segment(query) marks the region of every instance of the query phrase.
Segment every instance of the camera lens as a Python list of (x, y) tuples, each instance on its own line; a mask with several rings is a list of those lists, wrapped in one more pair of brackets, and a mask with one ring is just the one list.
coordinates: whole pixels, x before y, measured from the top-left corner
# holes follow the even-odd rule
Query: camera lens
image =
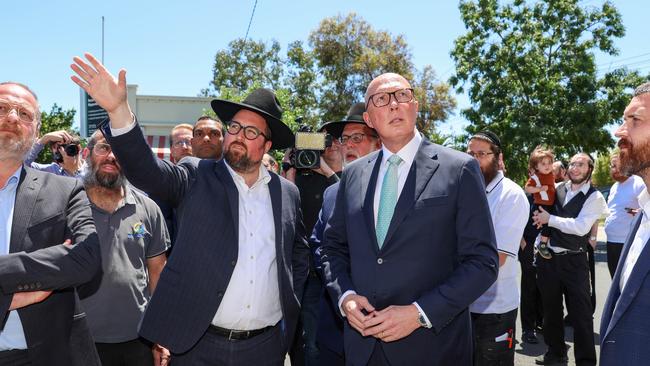
[(320, 163), (319, 159), (319, 155), (316, 151), (310, 150), (303, 150), (298, 152), (296, 158), (298, 167), (310, 168), (318, 166)]
[(73, 157), (77, 155), (79, 152), (79, 146), (74, 144), (69, 144), (64, 147), (64, 150), (69, 157)]

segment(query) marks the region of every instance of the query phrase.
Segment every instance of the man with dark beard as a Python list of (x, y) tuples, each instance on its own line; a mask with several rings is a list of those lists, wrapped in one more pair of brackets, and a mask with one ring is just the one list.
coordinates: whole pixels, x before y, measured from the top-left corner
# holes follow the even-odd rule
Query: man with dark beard
[(495, 365), (514, 365), (515, 329), (519, 299), (517, 280), (517, 260), (519, 246), (527, 220), (530, 207), (523, 189), (503, 174), (499, 167), (499, 162), (503, 160), (501, 140), (492, 131), (481, 131), (472, 136), (468, 144), (467, 153), (477, 159), (486, 185), (486, 193), (495, 233), (499, 258), (499, 271), (497, 281), (482, 295), (470, 305), (474, 342), (474, 365)]
[(85, 54), (89, 63), (76, 56), (72, 67), (76, 74), (72, 79), (109, 113), (110, 124), (104, 124), (101, 128), (127, 177), (135, 186), (179, 208), (178, 233), (173, 253), (169, 258), (141, 324), (139, 335), (161, 347), (162, 358), (166, 358), (170, 350), (174, 366), (193, 365), (283, 365), (287, 349), (293, 339), (300, 310), (300, 299), (307, 274), (309, 249), (306, 243), (300, 208), (299, 192), (293, 184), (264, 168), (261, 163), (263, 155), (272, 148), (283, 149), (293, 145), (293, 133), (282, 121), (282, 109), (273, 91), (261, 88), (253, 91), (240, 103), (217, 99), (212, 101), (212, 108), (227, 127), (224, 142), (225, 158), (220, 160), (186, 157), (177, 165), (156, 158), (147, 144), (127, 101), (125, 70), (121, 70), (116, 80), (93, 55)]
[(151, 365), (153, 361), (151, 349), (138, 338), (138, 327), (145, 309), (149, 302), (166, 261), (165, 253), (169, 246), (169, 237), (161, 211), (152, 200), (129, 186), (116, 159), (101, 132), (97, 130), (89, 140), (86, 152), (88, 171), (83, 179), (99, 237), (102, 257), (102, 271), (86, 285), (79, 287), (79, 292), (100, 359), (104, 366), (118, 365), (127, 366)]
[(590, 228), (606, 211), (606, 203), (601, 193), (591, 186), (590, 179), (594, 165), (593, 160), (587, 153), (578, 153), (571, 158), (568, 170), (569, 181), (560, 184), (556, 187), (555, 214), (551, 215), (541, 207), (533, 214), (533, 222), (539, 227), (545, 223), (552, 229), (548, 245), (553, 256), (549, 259), (542, 259), (538, 257), (536, 261), (537, 267), (538, 285), (542, 295), (544, 314), (544, 340), (548, 347), (548, 352), (535, 360), (537, 364), (546, 365), (566, 361), (566, 346), (564, 338), (564, 330), (562, 300), (563, 290), (568, 304), (567, 308), (574, 330), (575, 353), (576, 365), (596, 365), (596, 356), (593, 332), (591, 289), (588, 252)]
[[(650, 358), (650, 349), (647, 345), (647, 340), (650, 336), (650, 318), (647, 313), (650, 297), (650, 248), (647, 244), (650, 237), (650, 195), (647, 188), (639, 195), (640, 212), (633, 223), (631, 233), (627, 236), (602, 315), (600, 329), (601, 351), (601, 366), (618, 365), (635, 365), (646, 364)], [(650, 83), (645, 83), (636, 88), (634, 96), (624, 112), (624, 121), (615, 134), (620, 139), (618, 145), (620, 149), (620, 168), (621, 174), (629, 176), (633, 174), (642, 178), (646, 186), (650, 188)]]

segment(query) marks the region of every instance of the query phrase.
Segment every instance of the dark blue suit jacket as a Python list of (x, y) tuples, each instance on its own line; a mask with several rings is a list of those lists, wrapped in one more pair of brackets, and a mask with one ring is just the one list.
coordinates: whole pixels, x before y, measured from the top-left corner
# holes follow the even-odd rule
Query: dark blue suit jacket
[(604, 307), (601, 320), (600, 333), (601, 346), (600, 365), (644, 365), (650, 363), (650, 348), (647, 344), (650, 337), (650, 275), (650, 244), (646, 244), (637, 261), (627, 281), (623, 293), (620, 292), (620, 282), (622, 269), (643, 216), (639, 214), (627, 239)]
[[(346, 168), (341, 181), (334, 211), (326, 229), (322, 253), (322, 259), (330, 293), (335, 302), (348, 289), (366, 297), (375, 308), (380, 310), (391, 305), (409, 305), (416, 300), (434, 327), (430, 329), (420, 328), (401, 340), (382, 344), (385, 355), (393, 365), (472, 365), (472, 335), (468, 306), (496, 280), (498, 272), (498, 253), (482, 176), (476, 160), (465, 154), (433, 144), (425, 140), (418, 150), (399, 198), (382, 249), (377, 247), (373, 209), (373, 199), (382, 155), (380, 151), (359, 159)], [(377, 340), (373, 337), (363, 337), (346, 322), (344, 332), (346, 362), (351, 365), (366, 365)]]
[[(219, 306), (227, 287), (238, 257), (238, 191), (224, 161), (204, 160), (193, 158), (183, 159), (179, 165), (157, 159), (151, 151), (138, 127), (123, 135), (111, 138), (109, 126), (104, 126), (103, 130), (129, 181), (155, 198), (163, 200), (178, 207), (178, 230), (174, 250), (161, 274), (156, 290), (146, 311), (140, 329), (140, 336), (168, 348), (172, 353), (184, 353), (197, 343), (209, 326)], [(301, 218), (299, 194), (295, 185), (271, 172), (269, 186), (275, 226), (276, 253), (280, 299), (283, 313), (283, 328), (285, 345), (291, 344), (299, 314), (300, 306), (299, 302), (308, 272), (309, 249), (306, 243), (304, 229)]]
[[(317, 342), (319, 347), (326, 347), (339, 355), (343, 355), (343, 321), (340, 314), (334, 305), (327, 291), (323, 288), (319, 305), (319, 318), (317, 330)], [(314, 227), (310, 240), (310, 247), (312, 251), (316, 269), (320, 277), (327, 285), (322, 267), (321, 255), (323, 236), (326, 225), (333, 211), (338, 190), (339, 184), (338, 182), (326, 189), (323, 195), (323, 204), (317, 221)]]

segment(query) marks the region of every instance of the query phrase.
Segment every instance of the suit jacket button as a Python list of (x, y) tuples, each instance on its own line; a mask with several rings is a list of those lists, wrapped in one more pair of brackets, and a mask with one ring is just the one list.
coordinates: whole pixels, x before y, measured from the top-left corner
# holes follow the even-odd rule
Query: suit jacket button
[(382, 258), (378, 258), (377, 260), (377, 264), (381, 265), (383, 263), (383, 259)]
[(222, 292), (218, 292), (218, 296), (220, 299), (223, 295), (223, 293)]
[(36, 285), (32, 283), (32, 284), (29, 285), (29, 289), (34, 290), (36, 287)]
[(36, 288), (41, 288), (42, 286), (43, 285), (39, 282), (36, 282)]
[(18, 285), (17, 289), (19, 290), (17, 291), (23, 291), (23, 289), (24, 289), (22, 285)]
[(233, 260), (231, 263), (232, 266), (235, 266), (236, 265), (236, 261)]

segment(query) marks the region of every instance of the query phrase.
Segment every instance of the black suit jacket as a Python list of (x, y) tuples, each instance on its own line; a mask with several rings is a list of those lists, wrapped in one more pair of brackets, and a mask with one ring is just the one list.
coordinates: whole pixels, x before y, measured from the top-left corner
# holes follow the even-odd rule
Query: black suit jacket
[[(87, 282), (101, 267), (100, 249), (88, 199), (79, 180), (42, 172), (29, 168), (23, 168), (16, 192), (10, 242), (10, 255), (0, 255), (0, 311), (3, 327), (14, 292), (41, 290), (55, 290), (45, 301), (22, 308), (18, 310), (27, 342), (29, 357), (33, 365), (48, 365), (97, 364), (95, 348), (81, 349), (93, 345), (85, 320), (85, 315), (79, 311), (78, 300), (74, 286)], [(69, 238), (73, 242), (74, 248), (59, 245)]]
[[(322, 247), (322, 260), (330, 294), (335, 306), (342, 295), (350, 289), (365, 297), (378, 311), (392, 305), (408, 305), (416, 301), (433, 325), (431, 329), (419, 328), (403, 339), (382, 344), (383, 352), (392, 365), (472, 365), (472, 343), (470, 318), (468, 306), (488, 289), (498, 276), (498, 258), (496, 242), (482, 176), (477, 161), (465, 154), (423, 140), (411, 166), (404, 186), (400, 194), (382, 249), (378, 248), (375, 231), (373, 203), (382, 150), (357, 160), (347, 167), (341, 180), (332, 216), (328, 222)], [(345, 322), (344, 345), (347, 365), (366, 365), (377, 341), (375, 337), (364, 337)]]
[[(111, 138), (109, 126), (104, 126), (103, 130), (129, 181), (155, 198), (164, 200), (178, 207), (178, 229), (175, 247), (162, 273), (154, 294), (144, 316), (139, 334), (149, 340), (167, 347), (172, 353), (184, 353), (197, 343), (209, 326), (219, 306), (228, 284), (238, 257), (238, 191), (224, 161), (204, 160), (185, 158), (177, 165), (155, 158), (138, 127), (123, 135)], [(283, 328), (285, 345), (291, 344), (299, 314), (299, 302), (307, 275), (309, 250), (307, 245), (301, 217), (299, 193), (295, 185), (271, 172), (269, 187), (275, 226), (276, 252), (280, 300), (283, 313)]]

